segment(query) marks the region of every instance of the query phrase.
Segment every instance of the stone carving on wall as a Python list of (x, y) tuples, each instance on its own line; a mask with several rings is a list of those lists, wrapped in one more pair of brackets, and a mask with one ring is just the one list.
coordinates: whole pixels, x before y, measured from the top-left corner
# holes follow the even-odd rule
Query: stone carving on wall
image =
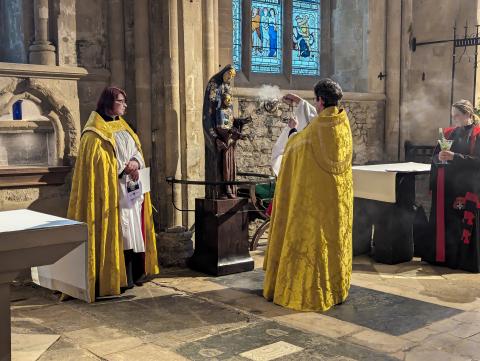
[[(35, 104), (38, 108), (41, 115), (38, 120), (49, 120), (54, 128), (55, 138), (55, 155), (51, 165), (71, 165), (72, 161), (72, 155), (76, 153), (77, 147), (77, 139), (79, 135), (79, 131), (76, 126), (71, 112), (53, 92), (45, 87), (37, 79), (15, 79), (7, 85), (0, 89), (0, 118), (10, 118), (13, 104), (19, 100), (28, 100)], [(7, 127), (17, 126), (21, 123), (14, 124), (9, 122), (10, 124), (0, 122), (0, 130), (8, 131)]]

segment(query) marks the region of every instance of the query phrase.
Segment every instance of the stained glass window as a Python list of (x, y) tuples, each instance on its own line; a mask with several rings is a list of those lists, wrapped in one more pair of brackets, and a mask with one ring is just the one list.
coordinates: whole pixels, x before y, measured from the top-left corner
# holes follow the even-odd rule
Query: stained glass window
[(251, 71), (257, 73), (280, 73), (282, 69), (282, 62), (283, 54), (281, 45), (282, 43), (282, 29), (283, 25), (282, 16), (282, 0), (252, 0), (251, 11), (252, 44), (251, 59)]
[(232, 51), (233, 65), (237, 71), (241, 70), (242, 52), (242, 0), (232, 0), (233, 29), (233, 42)]
[(298, 75), (305, 75), (310, 76), (315, 75), (319, 75), (320, 71), (320, 48), (319, 44), (320, 36), (320, 0), (293, 0), (293, 40), (292, 63), (292, 73)]

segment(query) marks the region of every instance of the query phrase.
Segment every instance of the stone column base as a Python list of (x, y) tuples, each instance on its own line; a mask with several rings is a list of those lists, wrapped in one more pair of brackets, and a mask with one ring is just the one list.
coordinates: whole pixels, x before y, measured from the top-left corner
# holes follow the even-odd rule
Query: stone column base
[(165, 267), (170, 267), (174, 266), (185, 267), (188, 260), (193, 254), (193, 239), (192, 241), (193, 232), (188, 230), (183, 227), (175, 227), (169, 229), (165, 232), (160, 232), (157, 236), (157, 249), (159, 264)]
[(50, 65), (56, 65), (56, 58), (55, 47), (48, 42), (34, 42), (29, 48), (29, 61), (31, 64)]

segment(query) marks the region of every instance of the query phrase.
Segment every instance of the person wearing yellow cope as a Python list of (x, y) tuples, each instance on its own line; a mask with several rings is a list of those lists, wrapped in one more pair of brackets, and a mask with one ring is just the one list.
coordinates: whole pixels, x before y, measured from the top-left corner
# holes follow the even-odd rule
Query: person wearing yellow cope
[(301, 311), (325, 311), (334, 305), (344, 302), (349, 293), (352, 265), (352, 228), (353, 206), (352, 155), (352, 137), (348, 118), (345, 110), (337, 106), (343, 95), (339, 85), (330, 79), (322, 79), (315, 86), (316, 107), (318, 114), (305, 129), (289, 139), (283, 157), (274, 197), (267, 251), (264, 262), (265, 276), (263, 296), (268, 300), (285, 307)]
[(80, 146), (73, 177), (68, 213), (69, 218), (87, 223), (88, 229), (88, 279), (91, 301), (100, 296), (119, 295), (124, 289), (142, 285), (147, 274), (155, 274), (159, 273), (151, 202), (149, 193), (129, 197), (127, 183), (131, 184), (139, 179), (139, 169), (145, 167), (139, 139), (131, 128), (122, 117), (126, 109), (126, 92), (116, 87), (108, 87), (103, 92), (98, 102), (96, 111), (92, 112), (82, 132)]

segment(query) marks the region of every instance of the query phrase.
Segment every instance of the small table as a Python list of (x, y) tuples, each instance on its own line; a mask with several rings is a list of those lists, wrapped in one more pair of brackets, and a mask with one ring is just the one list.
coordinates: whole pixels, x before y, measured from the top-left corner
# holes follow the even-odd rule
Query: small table
[(372, 256), (378, 262), (392, 264), (410, 261), (413, 257), (413, 240), (412, 231), (414, 215), (415, 193), (415, 175), (428, 174), (430, 170), (430, 164), (408, 162), (406, 163), (380, 164), (353, 167), (354, 197), (353, 246), (354, 255), (370, 252), (372, 243)]
[(82, 223), (33, 211), (22, 209), (23, 210), (6, 211), (0, 212), (0, 361), (11, 360), (10, 298), (10, 284), (21, 270), (36, 266), (52, 264), (65, 255), (86, 241), (88, 234), (86, 225)]

